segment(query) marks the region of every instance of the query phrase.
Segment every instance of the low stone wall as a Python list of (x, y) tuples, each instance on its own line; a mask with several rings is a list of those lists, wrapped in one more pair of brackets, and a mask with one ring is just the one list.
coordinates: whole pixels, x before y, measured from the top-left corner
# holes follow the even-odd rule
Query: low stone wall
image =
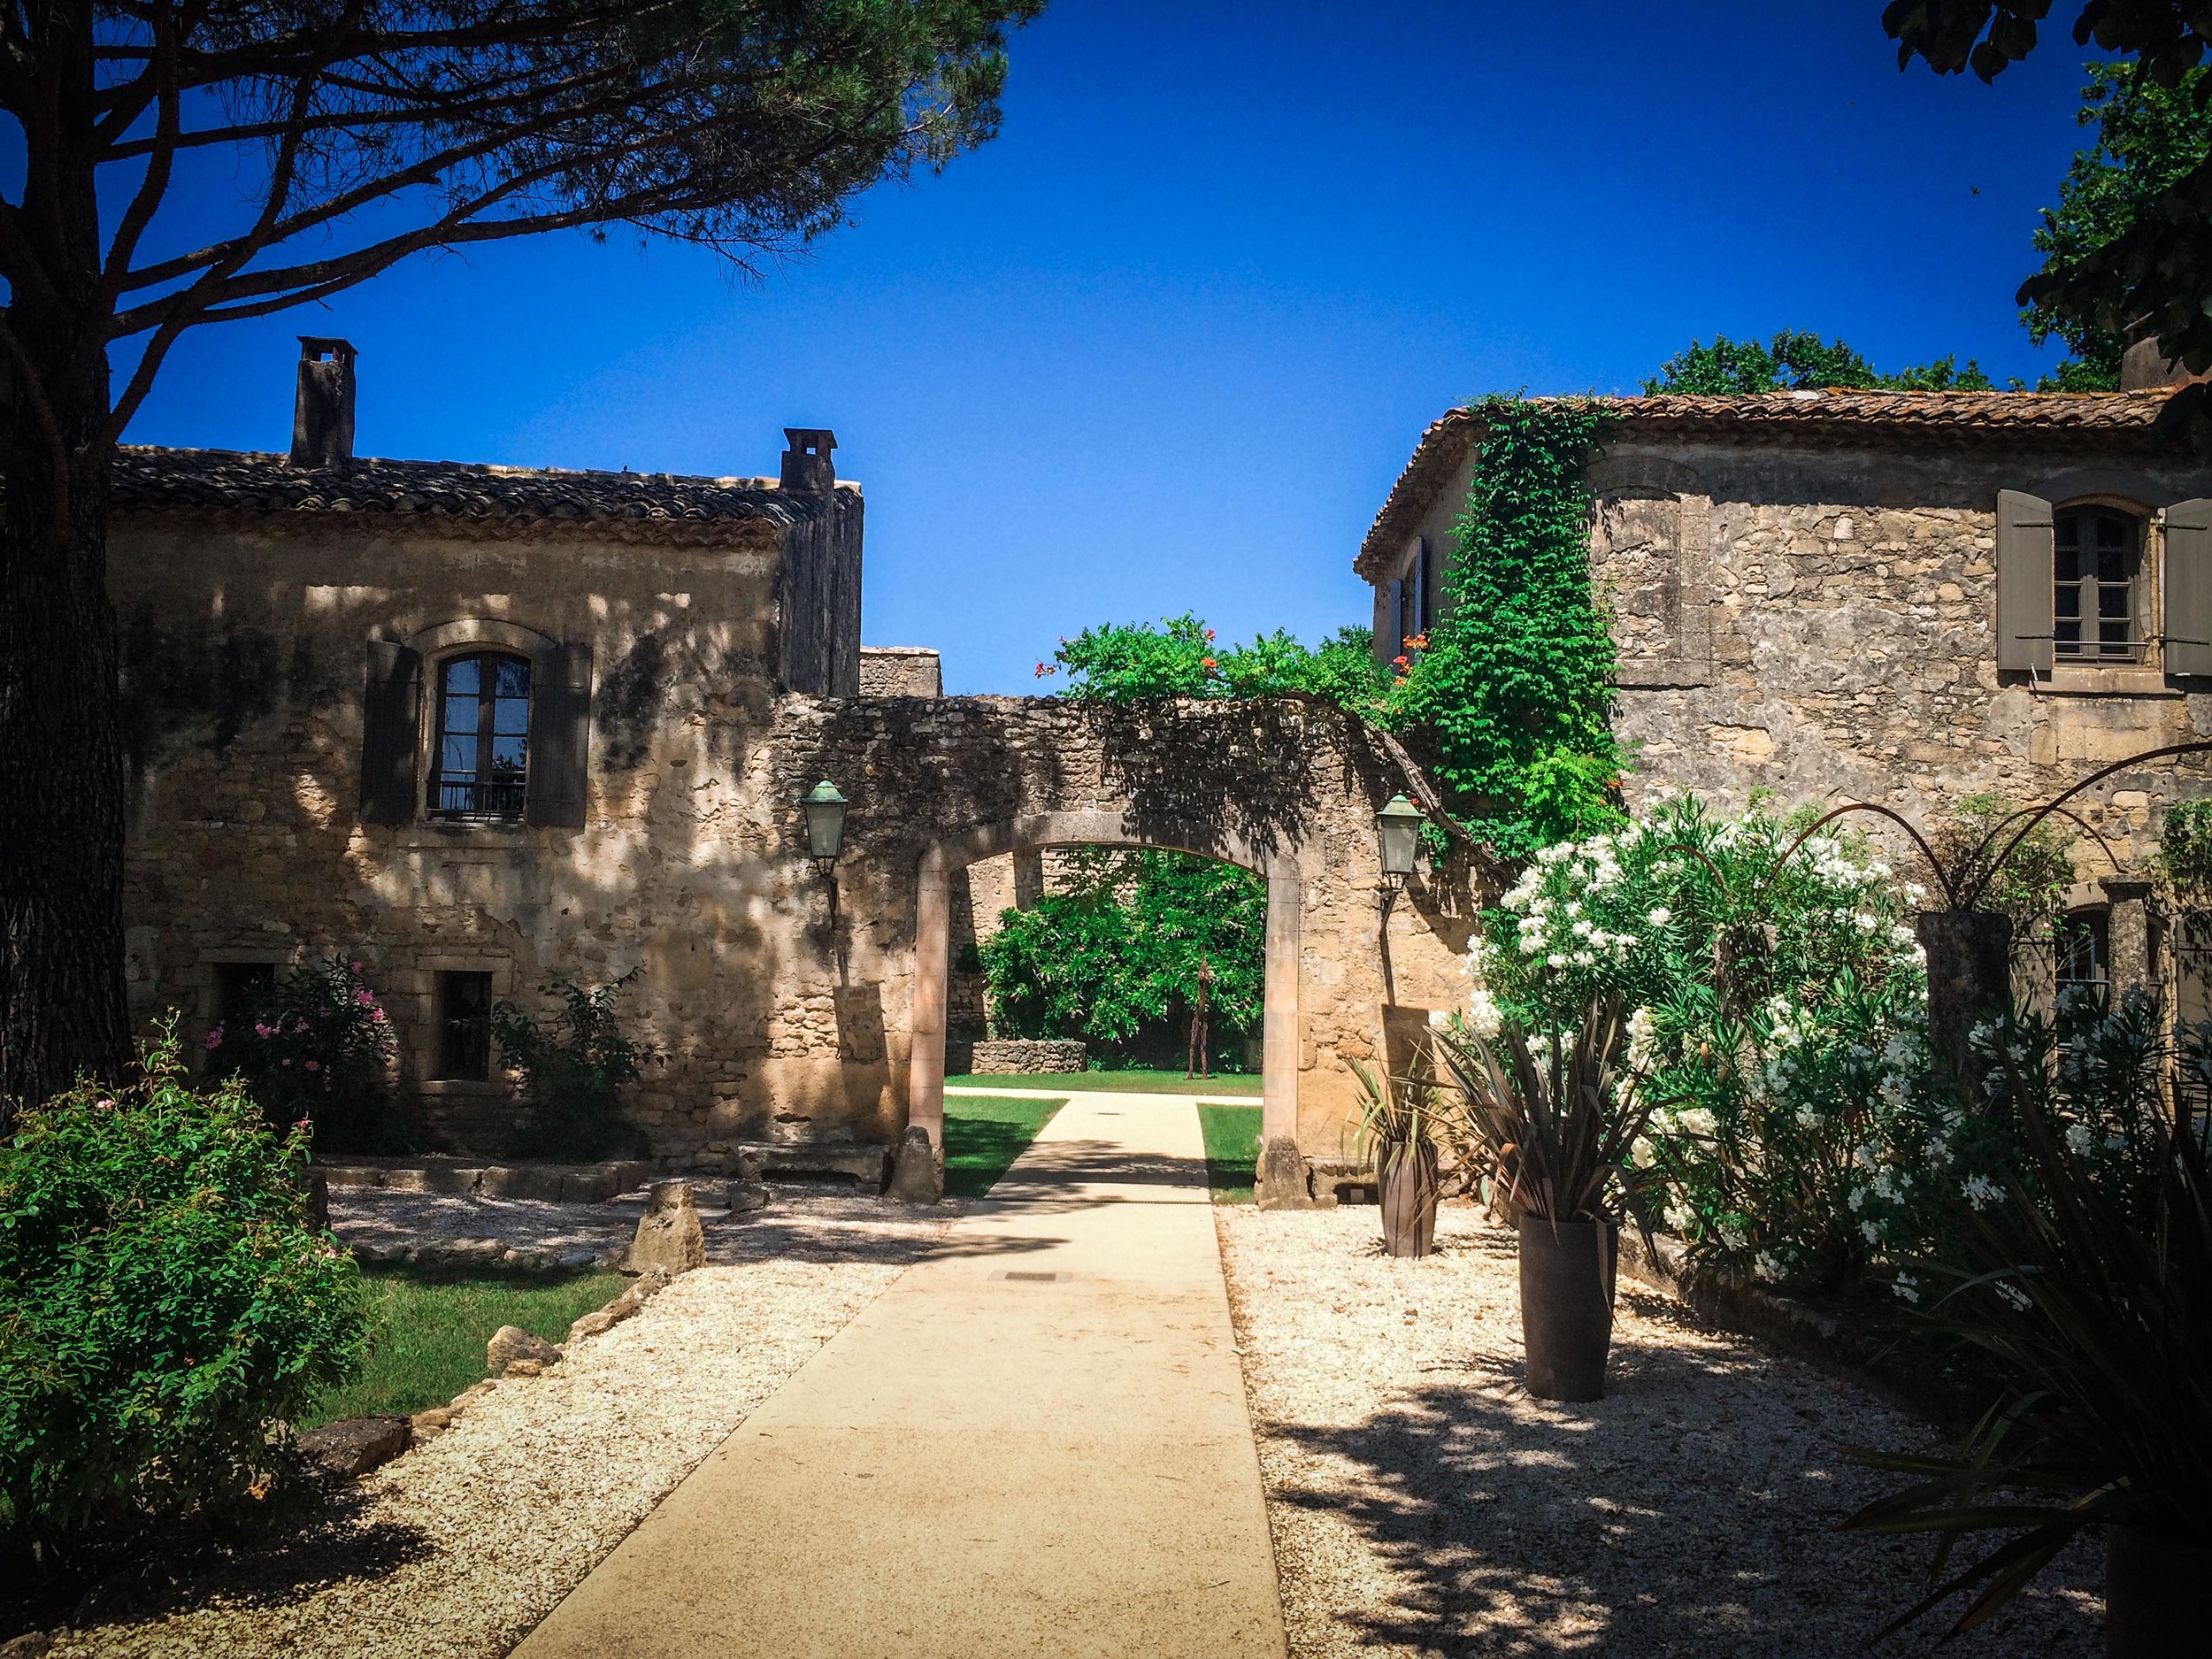
[(1013, 1075), (1078, 1072), (1086, 1069), (1088, 1046), (1079, 1040), (979, 1040), (966, 1045), (964, 1054), (958, 1051), (961, 1047), (949, 1042), (947, 1071), (954, 1073)]

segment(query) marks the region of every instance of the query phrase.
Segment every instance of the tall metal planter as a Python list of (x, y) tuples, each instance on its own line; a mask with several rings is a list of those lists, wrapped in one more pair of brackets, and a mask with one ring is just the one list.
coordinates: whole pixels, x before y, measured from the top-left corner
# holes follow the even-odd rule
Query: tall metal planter
[(1618, 1226), (1612, 1221), (1558, 1221), (1525, 1212), (1518, 1224), (1521, 1304), (1529, 1393), (1536, 1397), (1571, 1402), (1594, 1401), (1602, 1397), (1617, 1282)]
[(1383, 1143), (1378, 1153), (1379, 1193), (1386, 1250), (1393, 1257), (1421, 1257), (1432, 1253), (1440, 1185), (1437, 1149), (1431, 1141), (1419, 1140)]

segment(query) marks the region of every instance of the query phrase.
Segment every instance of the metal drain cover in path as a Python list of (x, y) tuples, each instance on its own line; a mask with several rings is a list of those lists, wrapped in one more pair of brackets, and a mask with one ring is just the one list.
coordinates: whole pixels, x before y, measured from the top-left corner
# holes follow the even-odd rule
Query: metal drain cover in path
[(1014, 1270), (1002, 1270), (990, 1275), (992, 1279), (1017, 1283), (1063, 1283), (1070, 1281), (1072, 1276), (1065, 1272)]

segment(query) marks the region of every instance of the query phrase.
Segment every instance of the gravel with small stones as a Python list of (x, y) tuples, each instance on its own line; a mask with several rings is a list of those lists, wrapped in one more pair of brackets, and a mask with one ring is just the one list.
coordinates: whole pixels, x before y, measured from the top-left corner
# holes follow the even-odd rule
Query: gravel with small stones
[(628, 1322), (578, 1345), (544, 1376), (490, 1385), (445, 1432), (366, 1478), (311, 1525), (267, 1548), (192, 1569), (164, 1585), (132, 1586), (128, 1601), (57, 1640), (53, 1655), (215, 1655), (293, 1659), (485, 1659), (504, 1654), (741, 1421), (934, 1241), (960, 1206), (906, 1212), (872, 1198), (800, 1198), (710, 1231), (715, 1263), (679, 1279)]
[[(1586, 1406), (1536, 1401), (1524, 1390), (1514, 1235), (1456, 1206), (1440, 1216), (1439, 1253), (1422, 1262), (1385, 1256), (1373, 1207), (1292, 1214), (1222, 1206), (1216, 1211), (1278, 1559), (1294, 1659), (1342, 1655), (1789, 1655), (1852, 1653), (1924, 1590), (1925, 1544), (1839, 1533), (1835, 1522), (1884, 1489), (1889, 1479), (1839, 1463), (1843, 1448), (1924, 1448), (1932, 1432), (1845, 1382), (1693, 1322), (1672, 1300), (1623, 1282), (1605, 1401)], [(2085, 1544), (2063, 1555), (2022, 1603), (1946, 1651), (1967, 1655), (2101, 1655), (2101, 1560)], [(1920, 1654), (1948, 1626), (1929, 1620), (1880, 1651)]]

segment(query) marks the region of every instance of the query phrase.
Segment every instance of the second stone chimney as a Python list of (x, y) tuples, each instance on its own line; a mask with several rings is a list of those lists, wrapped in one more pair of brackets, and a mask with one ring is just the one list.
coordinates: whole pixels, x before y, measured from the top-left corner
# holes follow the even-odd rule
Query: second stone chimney
[(833, 457), (836, 442), (833, 433), (827, 429), (785, 428), (787, 447), (781, 457), (780, 485), (784, 489), (801, 494), (828, 495), (834, 490), (835, 472)]
[(319, 468), (342, 467), (353, 457), (355, 421), (355, 348), (343, 339), (301, 336), (290, 462), (294, 466)]

